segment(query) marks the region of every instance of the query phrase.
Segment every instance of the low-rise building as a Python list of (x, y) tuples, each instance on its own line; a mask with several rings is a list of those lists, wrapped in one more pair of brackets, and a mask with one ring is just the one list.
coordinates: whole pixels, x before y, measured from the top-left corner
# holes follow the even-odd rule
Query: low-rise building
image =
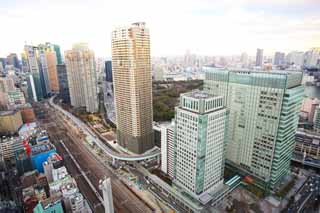
[(21, 115), (20, 111), (15, 110), (13, 111), (1, 111), (0, 114), (0, 133), (4, 133), (11, 134), (18, 132), (19, 129), (22, 125), (23, 124)]

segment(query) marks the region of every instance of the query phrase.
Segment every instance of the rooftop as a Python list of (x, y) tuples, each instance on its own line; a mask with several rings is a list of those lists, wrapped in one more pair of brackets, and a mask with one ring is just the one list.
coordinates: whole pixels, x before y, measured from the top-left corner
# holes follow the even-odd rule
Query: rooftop
[(204, 91), (196, 90), (186, 93), (182, 94), (187, 97), (191, 97), (197, 99), (205, 99), (215, 97), (215, 96), (208, 93)]

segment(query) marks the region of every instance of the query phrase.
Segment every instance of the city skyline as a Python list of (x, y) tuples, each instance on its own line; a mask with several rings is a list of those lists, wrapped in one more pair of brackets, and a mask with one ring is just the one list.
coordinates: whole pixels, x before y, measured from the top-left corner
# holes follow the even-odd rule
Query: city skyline
[[(3, 2), (0, 7), (0, 16), (3, 21), (2, 29), (10, 29), (10, 33), (4, 33), (0, 42), (0, 56), (6, 56), (12, 52), (20, 55), (24, 42), (36, 44), (50, 41), (61, 45), (63, 50), (70, 49), (73, 42), (88, 42), (98, 57), (111, 57), (111, 31), (116, 27), (139, 21), (146, 22), (150, 29), (150, 33), (153, 38), (151, 42), (152, 56), (160, 56), (183, 55), (188, 48), (193, 53), (201, 55), (229, 55), (244, 52), (254, 55), (257, 47), (264, 49), (266, 55), (272, 56), (276, 51), (288, 52), (295, 50), (305, 51), (318, 45), (320, 36), (317, 30), (320, 22), (320, 18), (317, 12), (320, 8), (320, 3), (314, 0), (303, 1), (299, 0), (290, 1), (290, 8), (287, 0), (276, 1), (250, 1), (246, 0), (234, 2), (230, 1), (220, 2), (203, 0), (199, 2), (191, 0), (185, 2), (177, 1), (173, 2), (163, 1), (157, 3), (145, 1), (139, 1), (139, 6), (134, 2), (127, 1), (105, 2), (101, 0), (95, 0), (88, 4), (84, 1), (76, 1), (72, 0), (67, 2), (59, 1), (43, 1), (33, 0), (26, 2), (19, 0)], [(31, 23), (35, 20), (40, 27), (30, 30), (30, 25), (24, 23)], [(73, 19), (68, 19), (71, 13)], [(6, 42), (8, 39), (15, 42)], [(125, 15), (116, 15), (120, 13)], [(123, 5), (127, 5), (124, 9)]]

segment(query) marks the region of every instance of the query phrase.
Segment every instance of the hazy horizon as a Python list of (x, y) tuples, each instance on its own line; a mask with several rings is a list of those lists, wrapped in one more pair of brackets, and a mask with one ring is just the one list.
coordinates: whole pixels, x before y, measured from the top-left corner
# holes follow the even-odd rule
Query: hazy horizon
[(88, 42), (91, 49), (95, 51), (96, 57), (111, 57), (111, 31), (118, 26), (127, 25), (139, 21), (146, 22), (146, 26), (150, 29), (151, 53), (152, 57), (163, 56), (174, 56), (183, 55), (188, 48), (192, 54), (205, 55), (236, 55), (246, 51), (249, 55), (254, 55), (257, 48), (263, 48), (265, 55), (272, 55), (276, 51), (290, 52), (294, 50), (305, 51), (313, 47), (320, 46), (320, 33), (319, 29), (320, 23), (320, 2), (316, 0), (294, 0), (290, 1), (284, 0), (267, 0), (255, 1), (245, 0), (235, 1), (229, 0), (222, 2), (215, 0), (197, 0), (177, 1), (164, 0), (156, 2), (144, 0), (138, 1), (123, 0), (113, 1), (93, 0), (89, 1), (81, 0), (70, 0), (66, 1), (60, 0), (31, 0), (27, 1), (17, 0), (4, 0), (0, 6), (0, 17), (2, 21), (2, 31), (0, 43), (0, 57), (4, 57), (11, 53), (22, 53), (25, 42), (36, 45), (47, 41), (61, 46), (62, 51), (70, 49), (73, 43), (80, 42)]

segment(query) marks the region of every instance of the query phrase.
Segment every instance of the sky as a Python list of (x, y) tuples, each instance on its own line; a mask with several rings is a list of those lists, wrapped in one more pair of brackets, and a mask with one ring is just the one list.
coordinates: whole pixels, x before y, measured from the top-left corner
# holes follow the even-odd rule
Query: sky
[(254, 56), (257, 48), (263, 48), (266, 55), (273, 55), (275, 51), (282, 51), (287, 52), (295, 50), (305, 51), (313, 47), (320, 46), (320, 0), (156, 0), (23, 0), (0, 0), (0, 58), (12, 52), (20, 54), (25, 43), (37, 45), (46, 41), (60, 45), (62, 50), (71, 49), (72, 44), (78, 42), (87, 42), (98, 57), (111, 57), (111, 31), (117, 27), (129, 25), (134, 22), (145, 22), (150, 31), (151, 49), (151, 56), (167, 56), (184, 55), (187, 49), (192, 53), (202, 55), (238, 55), (244, 52)]

